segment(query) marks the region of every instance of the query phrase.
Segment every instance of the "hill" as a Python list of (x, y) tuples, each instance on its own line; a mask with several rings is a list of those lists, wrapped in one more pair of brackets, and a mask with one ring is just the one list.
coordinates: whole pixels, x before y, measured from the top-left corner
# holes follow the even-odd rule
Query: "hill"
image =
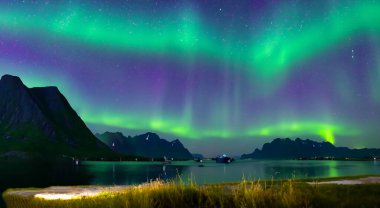
[(352, 149), (345, 147), (336, 147), (332, 144), (328, 142), (319, 142), (313, 141), (308, 139), (304, 140), (298, 138), (294, 140), (288, 139), (290, 138), (284, 139), (277, 138), (270, 143), (265, 143), (261, 149), (255, 149), (252, 153), (248, 154), (244, 154), (240, 157), (243, 159), (251, 158), (258, 159), (301, 159), (324, 158), (332, 158), (330, 157), (339, 158), (371, 158), (380, 156), (380, 149), (371, 149), (367, 148), (361, 149)]

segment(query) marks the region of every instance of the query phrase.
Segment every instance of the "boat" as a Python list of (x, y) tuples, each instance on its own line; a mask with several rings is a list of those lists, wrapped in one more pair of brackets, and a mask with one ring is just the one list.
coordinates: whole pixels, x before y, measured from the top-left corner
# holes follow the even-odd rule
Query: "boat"
[(216, 162), (217, 163), (230, 163), (234, 160), (233, 159), (229, 157), (225, 154), (222, 155), (215, 158)]

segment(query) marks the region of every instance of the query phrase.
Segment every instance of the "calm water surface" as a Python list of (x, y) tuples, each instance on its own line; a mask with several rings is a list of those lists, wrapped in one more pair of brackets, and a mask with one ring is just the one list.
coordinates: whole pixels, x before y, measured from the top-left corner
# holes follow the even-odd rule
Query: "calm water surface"
[[(287, 160), (239, 160), (229, 164), (218, 164), (213, 161), (205, 161), (204, 163), (199, 163), (193, 161), (179, 162), (174, 162), (169, 165), (164, 165), (158, 162), (99, 162), (83, 162), (78, 168), (85, 169), (89, 174), (93, 176), (90, 182), (92, 184), (136, 184), (141, 183), (158, 178), (178, 180), (178, 175), (185, 181), (190, 178), (198, 184), (225, 182), (235, 182), (239, 181), (244, 177), (248, 179), (262, 180), (269, 179), (310, 178), (325, 177), (351, 176), (356, 175), (380, 174), (380, 161), (309, 161)], [(199, 167), (200, 164), (205, 167)]]

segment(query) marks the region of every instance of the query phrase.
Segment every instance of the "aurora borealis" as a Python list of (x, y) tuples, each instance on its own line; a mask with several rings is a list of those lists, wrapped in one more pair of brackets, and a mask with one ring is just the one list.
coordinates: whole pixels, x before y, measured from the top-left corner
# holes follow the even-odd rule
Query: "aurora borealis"
[(85, 122), (96, 132), (106, 129), (118, 129), (127, 133), (153, 131), (171, 138), (179, 138), (194, 151), (202, 150), (200, 144), (210, 142), (227, 150), (230, 145), (237, 142), (246, 149), (235, 149), (236, 152), (251, 150), (254, 144), (260, 144), (278, 137), (296, 137), (326, 140), (336, 144), (357, 147), (366, 147), (380, 146), (380, 51), (380, 1), (373, 0), (353, 1), (317, 0), (313, 1), (289, 0), (218, 1), (137, 0), (133, 1), (12, 1), (0, 3), (0, 73), (20, 76), (29, 87), (52, 85), (57, 85)]

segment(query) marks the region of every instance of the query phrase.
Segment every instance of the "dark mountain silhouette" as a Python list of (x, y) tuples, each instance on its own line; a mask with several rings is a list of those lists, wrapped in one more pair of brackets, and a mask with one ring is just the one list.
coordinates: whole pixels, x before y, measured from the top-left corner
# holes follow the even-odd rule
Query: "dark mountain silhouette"
[(70, 105), (66, 99), (60, 92), (57, 87), (28, 88), (24, 85), (19, 77), (8, 75), (4, 75), (0, 81), (0, 156), (19, 156), (23, 157), (36, 156), (59, 156), (66, 155), (72, 157), (112, 157), (119, 154), (114, 153), (108, 147), (97, 139), (91, 132)]
[(148, 132), (144, 134), (131, 137), (132, 136), (125, 137), (122, 133), (118, 132), (114, 133), (106, 132), (102, 134), (96, 134), (97, 137), (106, 144), (112, 149), (116, 151), (124, 154), (133, 155), (144, 157), (157, 158), (162, 158), (165, 156), (169, 159), (173, 158), (176, 160), (185, 160), (193, 158), (191, 154), (183, 145), (179, 140), (174, 140), (170, 142), (164, 139), (161, 139), (157, 134)]
[(281, 139), (277, 138), (270, 143), (265, 143), (261, 149), (263, 150), (255, 149), (253, 153), (248, 154), (244, 154), (240, 157), (243, 159), (251, 158), (258, 159), (303, 159), (322, 158), (326, 157), (343, 158), (371, 158), (380, 156), (380, 149), (352, 149), (345, 147), (336, 147), (328, 142), (316, 142), (308, 139), (304, 140), (297, 138), (296, 140), (286, 139)]

